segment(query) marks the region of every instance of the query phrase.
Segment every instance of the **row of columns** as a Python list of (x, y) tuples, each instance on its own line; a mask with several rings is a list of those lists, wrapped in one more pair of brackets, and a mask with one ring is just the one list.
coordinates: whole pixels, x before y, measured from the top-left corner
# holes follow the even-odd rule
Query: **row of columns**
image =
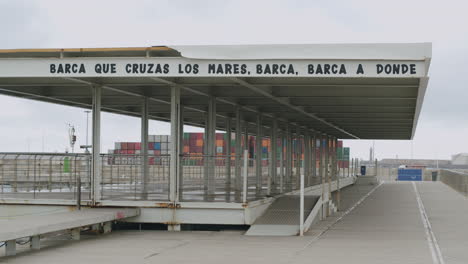
[[(296, 126), (295, 130), (296, 146), (293, 146), (292, 123), (286, 122), (285, 129), (279, 130), (277, 118), (273, 119), (270, 134), (266, 135), (262, 129), (262, 117), (258, 114), (256, 122), (256, 176), (255, 187), (256, 193), (262, 192), (263, 179), (262, 174), (262, 136), (269, 136), (271, 140), (271, 152), (268, 172), (268, 194), (282, 193), (290, 191), (294, 188), (293, 176), (296, 180), (296, 188), (300, 187), (301, 174), (304, 174), (304, 185), (309, 186), (316, 183), (316, 179), (320, 179), (320, 183), (328, 183), (328, 190), (325, 190), (325, 184), (322, 185), (324, 199), (326, 191), (331, 199), (331, 174), (336, 175), (337, 171), (336, 153), (337, 139)], [(182, 174), (182, 159), (181, 154), (183, 150), (183, 109), (180, 102), (180, 86), (171, 86), (171, 134), (169, 192), (169, 201), (178, 202), (182, 196), (183, 179)], [(232, 162), (230, 157), (231, 147), (232, 117), (226, 117), (226, 130), (228, 134), (226, 165), (226, 195), (230, 196), (230, 189), (234, 190), (236, 200), (240, 200), (243, 189), (242, 166), (241, 161), (244, 150), (248, 148), (248, 123), (243, 121), (241, 107), (237, 106), (235, 110), (234, 125), (235, 139), (234, 179), (231, 178), (231, 168)], [(215, 187), (216, 121), (217, 114), (215, 97), (209, 97), (205, 128), (206, 141), (204, 152), (204, 180), (206, 197), (210, 200), (214, 197)], [(101, 101), (102, 86), (92, 86), (93, 94), (92, 111), (93, 109), (92, 153), (93, 201), (99, 202), (101, 198), (101, 192), (100, 143)], [(143, 187), (141, 196), (143, 200), (148, 199), (149, 168), (148, 163), (148, 135), (149, 103), (148, 98), (143, 97), (141, 115), (141, 143), (143, 155), (142, 159)], [(317, 157), (317, 140), (320, 140), (320, 157)], [(302, 148), (304, 151), (304, 166), (301, 165)], [(277, 143), (279, 139), (281, 151), (277, 154)], [(242, 132), (244, 132), (244, 148), (242, 148)], [(293, 150), (297, 158), (293, 160)], [(319, 164), (317, 169), (317, 159)], [(299, 143), (304, 142), (303, 146)]]

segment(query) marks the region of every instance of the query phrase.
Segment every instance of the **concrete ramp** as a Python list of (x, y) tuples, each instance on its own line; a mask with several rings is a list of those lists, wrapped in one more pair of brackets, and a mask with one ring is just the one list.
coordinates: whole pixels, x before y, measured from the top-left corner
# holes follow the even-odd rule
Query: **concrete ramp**
[(45, 215), (34, 215), (22, 216), (0, 221), (0, 242), (4, 241), (6, 244), (6, 255), (16, 255), (16, 240), (22, 238), (29, 238), (32, 249), (39, 249), (39, 242), (40, 236), (50, 233), (64, 231), (71, 231), (73, 239), (79, 239), (81, 227), (97, 225), (102, 223), (104, 232), (110, 232), (111, 228), (111, 222), (114, 221), (136, 216), (139, 214), (139, 209), (135, 208), (131, 209), (123, 208), (92, 208), (88, 209), (79, 210), (49, 214)]
[[(287, 195), (278, 198), (273, 202), (263, 215), (258, 218), (245, 234), (249, 236), (293, 236), (299, 234), (300, 212), (299, 208), (300, 202), (300, 195)], [(321, 201), (320, 196), (305, 195), (304, 200), (305, 230), (306, 232), (320, 211)]]

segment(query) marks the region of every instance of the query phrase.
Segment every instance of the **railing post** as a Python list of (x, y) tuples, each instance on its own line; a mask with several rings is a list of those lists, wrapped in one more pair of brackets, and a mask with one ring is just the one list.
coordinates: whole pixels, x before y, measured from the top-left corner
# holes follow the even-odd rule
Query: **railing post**
[(248, 187), (247, 189), (248, 175), (248, 151), (246, 148), (244, 151), (243, 173), (243, 203), (246, 203), (247, 201), (247, 195)]
[(77, 187), (77, 210), (81, 210), (81, 178), (79, 176), (75, 179), (78, 181), (76, 183)]
[(48, 186), (49, 192), (52, 192), (52, 161), (53, 157), (50, 157), (49, 162), (49, 171)]

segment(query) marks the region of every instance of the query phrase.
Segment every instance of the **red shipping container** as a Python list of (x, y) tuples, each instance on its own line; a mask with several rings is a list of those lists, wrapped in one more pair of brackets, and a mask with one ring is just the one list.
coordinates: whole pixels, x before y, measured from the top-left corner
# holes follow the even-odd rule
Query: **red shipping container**
[(128, 149), (131, 150), (135, 150), (135, 143), (131, 142), (129, 143), (128, 144)]
[(141, 150), (141, 143), (135, 143), (135, 150)]
[(135, 150), (127, 150), (127, 154), (133, 155), (134, 153), (135, 155)]
[(161, 151), (159, 150), (155, 150), (154, 153), (156, 155), (161, 155)]
[(149, 144), (148, 142), (148, 148), (149, 150), (153, 150), (154, 148), (154, 142), (150, 142)]
[(128, 143), (126, 142), (122, 142), (121, 145), (121, 149), (123, 150), (127, 150), (128, 148)]
[(343, 147), (343, 141), (338, 141), (338, 146), (336, 147), (341, 148)]

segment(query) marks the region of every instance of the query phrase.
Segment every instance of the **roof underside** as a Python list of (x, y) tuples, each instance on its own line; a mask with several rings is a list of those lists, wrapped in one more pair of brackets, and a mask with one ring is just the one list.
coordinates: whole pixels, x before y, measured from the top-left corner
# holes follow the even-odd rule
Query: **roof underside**
[[(201, 77), (184, 76), (177, 77), (0, 77), (0, 93), (2, 94), (84, 108), (91, 108), (92, 96), (90, 85), (95, 84), (103, 85), (102, 106), (104, 111), (140, 117), (142, 97), (150, 98), (149, 110), (151, 119), (168, 121), (170, 117), (171, 86), (178, 85), (181, 89), (181, 102), (184, 108), (184, 123), (204, 127), (208, 105), (208, 96), (214, 96), (217, 101), (217, 127), (222, 130), (226, 124), (226, 117), (234, 117), (236, 106), (242, 106), (243, 119), (251, 123), (250, 130), (254, 132), (258, 114), (262, 114), (261, 122), (266, 127), (271, 127), (273, 118), (280, 120), (280, 127), (284, 127), (287, 122), (292, 123), (344, 139), (356, 138), (367, 139), (409, 139), (413, 136), (424, 93), (425, 85), (421, 86), (421, 78), (403, 77), (399, 78), (339, 77), (235, 77), (231, 76)], [(5, 58), (92, 57), (176, 57), (181, 55), (178, 51), (165, 47), (129, 49), (110, 49), (106, 51), (102, 49), (46, 50), (42, 52), (35, 50), (0, 51), (0, 59)]]

